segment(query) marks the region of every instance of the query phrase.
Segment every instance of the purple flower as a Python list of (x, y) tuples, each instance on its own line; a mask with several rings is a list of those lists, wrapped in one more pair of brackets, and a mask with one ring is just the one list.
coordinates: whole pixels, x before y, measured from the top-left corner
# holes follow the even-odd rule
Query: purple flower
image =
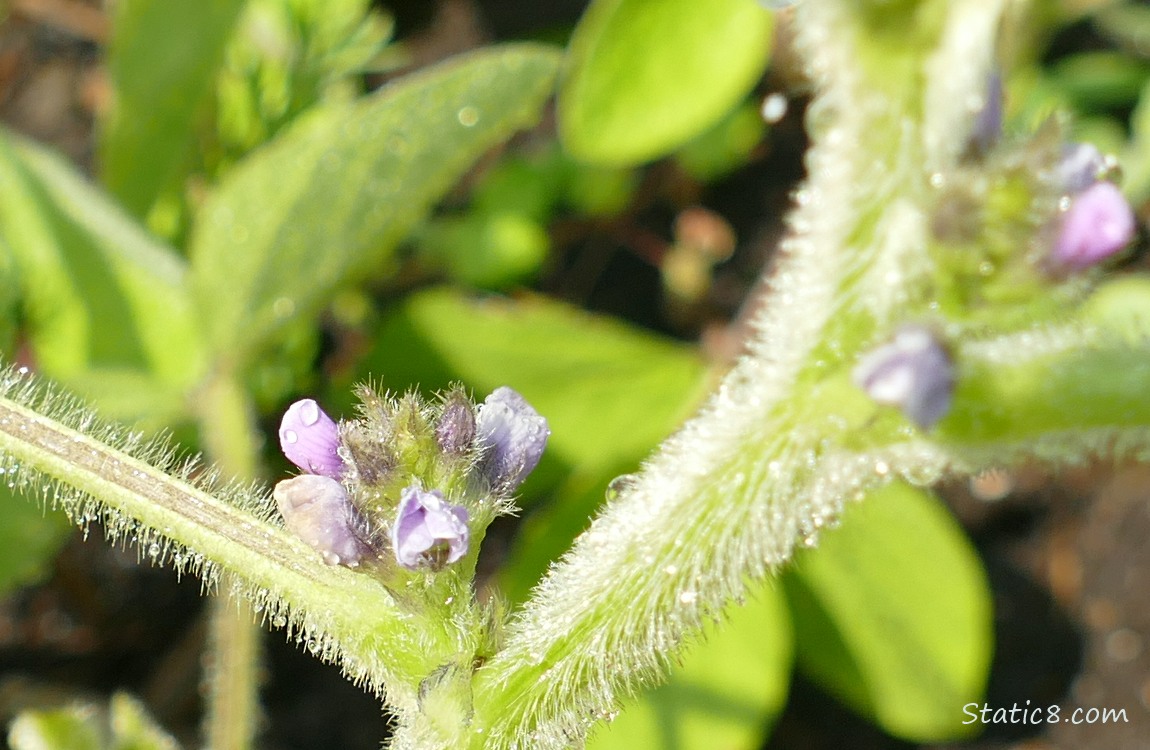
[(898, 331), (892, 341), (879, 347), (862, 357), (853, 372), (853, 379), (875, 402), (899, 408), (906, 417), (923, 429), (931, 427), (946, 414), (950, 405), (954, 383), (953, 365), (948, 353), (929, 329), (922, 326), (905, 326)]
[(311, 474), (305, 474), (277, 483), (273, 491), (273, 497), (289, 531), (318, 551), (328, 565), (342, 564), (354, 568), (363, 556), (370, 554), (370, 549), (357, 531), (362, 523), (344, 487), (337, 481), (328, 477)]
[(1105, 157), (1092, 143), (1070, 143), (1063, 147), (1062, 158), (1056, 169), (1055, 176), (1057, 183), (1064, 192), (1073, 195), (1081, 192), (1100, 180), (1106, 174), (1109, 166)]
[(1086, 268), (1107, 258), (1121, 250), (1133, 239), (1136, 228), (1135, 219), (1131, 208), (1119, 189), (1110, 182), (1096, 182), (1072, 198), (1069, 207), (1063, 215), (1051, 258), (1060, 267), (1078, 270)]
[(537, 465), (544, 450), (550, 433), (547, 420), (536, 412), (519, 393), (506, 386), (494, 390), (478, 408), (477, 433), (481, 446), (486, 453), (479, 466), (492, 487), (510, 491), (517, 487)]
[(449, 504), (438, 490), (425, 491), (412, 485), (403, 491), (396, 520), (392, 528), (391, 539), (396, 558), (400, 565), (411, 570), (426, 569), (436, 570), (447, 564), (456, 562), (466, 554), (469, 544), (468, 512), (462, 507)]
[(344, 463), (338, 454), (339, 437), (337, 425), (318, 405), (313, 399), (303, 399), (292, 404), (284, 414), (279, 431), (281, 449), (287, 458), (303, 471), (339, 480), (344, 471)]

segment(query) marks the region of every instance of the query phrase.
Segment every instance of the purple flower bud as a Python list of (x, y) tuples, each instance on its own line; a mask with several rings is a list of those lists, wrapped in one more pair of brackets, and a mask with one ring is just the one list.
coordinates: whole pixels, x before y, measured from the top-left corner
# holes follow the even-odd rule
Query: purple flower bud
[(273, 491), (273, 497), (289, 531), (321, 553), (325, 562), (330, 565), (342, 564), (354, 568), (363, 557), (370, 553), (370, 549), (357, 531), (362, 523), (344, 487), (338, 482), (328, 477), (311, 474), (305, 474), (277, 483)]
[(466, 554), (469, 544), (468, 513), (465, 508), (447, 503), (442, 493), (436, 490), (425, 491), (412, 485), (403, 491), (396, 520), (392, 528), (391, 539), (396, 558), (400, 565), (411, 570), (426, 569), (437, 570), (447, 564), (456, 562)]
[(905, 326), (898, 331), (892, 341), (879, 347), (862, 357), (853, 372), (853, 379), (875, 402), (899, 408), (906, 417), (923, 429), (928, 429), (944, 416), (949, 409), (954, 385), (953, 365), (948, 353), (929, 329), (921, 326)]
[(1092, 143), (1068, 143), (1063, 147), (1062, 158), (1056, 168), (1055, 177), (1057, 183), (1065, 193), (1073, 195), (1083, 191), (1104, 177), (1109, 167), (1107, 160)]
[(345, 464), (338, 454), (339, 437), (337, 425), (318, 405), (313, 399), (305, 399), (293, 403), (284, 414), (279, 431), (281, 449), (289, 460), (304, 471), (336, 479), (342, 476)]
[(970, 140), (974, 149), (981, 153), (986, 153), (998, 142), (1003, 130), (1004, 97), (1002, 75), (995, 69), (988, 75), (985, 101), (974, 119)]
[(469, 400), (460, 394), (451, 398), (445, 403), (436, 426), (436, 437), (438, 445), (444, 453), (451, 455), (463, 455), (470, 449), (476, 434), (476, 419), (473, 406)]
[(517, 487), (537, 465), (544, 450), (550, 433), (547, 420), (536, 412), (519, 393), (503, 385), (488, 396), (478, 410), (477, 433), (486, 454), (481, 463), (481, 469), (492, 487), (510, 491)]
[(1084, 269), (1109, 257), (1124, 248), (1133, 238), (1136, 230), (1135, 219), (1131, 208), (1119, 189), (1110, 182), (1097, 182), (1073, 197), (1068, 208), (1064, 213), (1051, 258), (1057, 266), (1075, 270)]

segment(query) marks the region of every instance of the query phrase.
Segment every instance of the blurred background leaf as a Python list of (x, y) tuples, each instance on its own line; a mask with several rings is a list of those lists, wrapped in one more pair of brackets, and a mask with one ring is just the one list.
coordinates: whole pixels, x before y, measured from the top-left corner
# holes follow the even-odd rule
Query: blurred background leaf
[(959, 739), (978, 729), (963, 723), (962, 705), (982, 701), (993, 644), (991, 595), (977, 553), (945, 507), (925, 491), (903, 484), (892, 484), (867, 496), (844, 512), (841, 527), (823, 533), (817, 549), (801, 552), (783, 578), (794, 618), (798, 666), (809, 678), (896, 737), (923, 742)]
[(251, 359), (288, 321), (313, 315), (342, 282), (380, 266), (394, 247), (479, 155), (518, 129), (535, 121), (552, 85), (559, 58), (554, 50), (534, 44), (490, 48), (408, 77), (353, 105), (330, 105), (315, 109), (272, 143), (254, 152), (225, 178), (200, 215), (192, 240), (193, 292), (213, 351), (228, 359)]
[(570, 41), (567, 66), (559, 95), (559, 134), (566, 149), (578, 159), (606, 165), (626, 165), (651, 160), (670, 152), (717, 122), (749, 92), (766, 67), (771, 47), (773, 16), (753, 0), (715, 0), (704, 4), (683, 0), (664, 0), (655, 4), (646, 0), (595, 0), (583, 15)]
[(203, 0), (195, 3), (173, 2), (166, 0), (122, 0), (114, 5), (114, 32), (108, 48), (108, 75), (113, 95), (112, 106), (103, 123), (99, 153), (104, 183), (132, 215), (145, 218), (160, 192), (177, 178), (180, 166), (189, 164), (197, 121), (215, 83), (225, 49), (247, 0)]
[(202, 352), (185, 285), (185, 263), (173, 250), (154, 239), (63, 159), (15, 135), (0, 131), (0, 233), (17, 266), (26, 331), (40, 371), (99, 402), (109, 415), (130, 421), (141, 418), (164, 421), (182, 410), (182, 392), (202, 374)]
[(125, 693), (119, 692), (112, 695), (106, 706), (88, 703), (55, 709), (25, 711), (16, 717), (9, 729), (8, 742), (12, 750), (178, 750), (179, 744), (159, 726), (139, 701)]
[(45, 510), (37, 503), (30, 502), (22, 496), (15, 496), (7, 484), (11, 479), (0, 473), (0, 536), (0, 595), (19, 587), (40, 581), (50, 573), (52, 560), (75, 528), (62, 512)]
[(773, 721), (785, 704), (790, 680), (792, 649), (791, 623), (783, 591), (774, 585), (764, 585), (743, 605), (729, 607), (718, 624), (713, 623), (705, 629), (703, 642), (689, 646), (667, 682), (643, 693), (635, 700), (625, 702), (620, 715), (592, 736), (587, 745), (588, 750), (630, 750), (636, 748), (659, 748), (663, 750), (755, 750), (761, 747)]

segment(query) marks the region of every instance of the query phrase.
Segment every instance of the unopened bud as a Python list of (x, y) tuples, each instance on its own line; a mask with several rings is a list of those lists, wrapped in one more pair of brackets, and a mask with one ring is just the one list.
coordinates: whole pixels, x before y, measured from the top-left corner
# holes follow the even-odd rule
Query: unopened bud
[(921, 326), (906, 326), (899, 330), (892, 341), (879, 347), (862, 357), (853, 372), (853, 379), (876, 403), (898, 407), (906, 417), (923, 429), (928, 429), (940, 420), (949, 409), (954, 385), (953, 363), (948, 353), (929, 329)]
[(544, 450), (550, 433), (548, 423), (519, 393), (505, 386), (494, 390), (480, 406), (477, 421), (477, 434), (486, 453), (480, 465), (490, 485), (509, 492), (517, 487), (537, 465)]
[(1132, 209), (1119, 189), (1110, 182), (1097, 182), (1073, 197), (1063, 217), (1052, 253), (1052, 259), (1057, 266), (1077, 270), (1083, 269), (1107, 259), (1127, 246), (1135, 236), (1136, 224)]
[(307, 472), (337, 479), (344, 473), (344, 464), (338, 453), (339, 438), (337, 425), (318, 405), (313, 399), (303, 399), (292, 404), (282, 418), (279, 434), (281, 448), (286, 457), (299, 468)]
[(326, 476), (305, 474), (277, 483), (273, 491), (273, 497), (289, 531), (318, 551), (329, 565), (341, 564), (354, 568), (370, 550), (357, 531), (362, 525), (346, 491), (340, 483)]

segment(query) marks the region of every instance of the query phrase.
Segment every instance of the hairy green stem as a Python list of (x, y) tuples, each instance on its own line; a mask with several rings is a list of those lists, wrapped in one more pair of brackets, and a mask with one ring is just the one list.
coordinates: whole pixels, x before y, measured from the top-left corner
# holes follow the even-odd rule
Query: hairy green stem
[[(165, 471), (175, 469), (170, 455), (145, 448), (132, 454), (91, 436), (105, 430), (80, 408), (11, 373), (6, 373), (0, 404), (0, 451), (19, 467), (24, 482), (45, 491), (78, 522), (100, 517), (113, 537), (137, 536), (155, 559), (165, 554), (179, 569), (200, 569), (210, 587), (218, 570), (230, 571), (245, 584), (247, 595), (322, 658), (340, 662), (351, 679), (365, 683), (399, 707), (414, 707), (418, 683), (459, 648), (457, 638), (447, 626), (426, 628), (413, 635), (408, 615), (374, 577), (347, 568), (326, 565), (303, 542), (237, 504), (267, 508), (266, 491), (231, 489), (210, 492), (185, 479), (175, 479)], [(165, 468), (159, 468), (136, 456), (142, 453)], [(45, 414), (57, 413), (74, 428)], [(112, 443), (126, 443), (124, 436), (112, 436)], [(45, 485), (39, 476), (56, 481)]]
[(921, 281), (934, 271), (926, 253), (933, 172), (955, 168), (989, 66), (1000, 2), (810, 0), (796, 9), (798, 41), (818, 90), (807, 117), (815, 141), (808, 155), (810, 179), (799, 193), (785, 255), (770, 280), (771, 294), (749, 350), (699, 415), (663, 445), (544, 580), (509, 629), (505, 647), (475, 675), (471, 748), (563, 748), (579, 740), (597, 720), (613, 715), (624, 697), (665, 672), (677, 649), (732, 598), (743, 594), (747, 579), (761, 577), (789, 558), (795, 546), (835, 519), (846, 500), (886, 478), (866, 449), (915, 435), (905, 420), (891, 427), (849, 381), (849, 371), (862, 348), (901, 319), (928, 309)]

